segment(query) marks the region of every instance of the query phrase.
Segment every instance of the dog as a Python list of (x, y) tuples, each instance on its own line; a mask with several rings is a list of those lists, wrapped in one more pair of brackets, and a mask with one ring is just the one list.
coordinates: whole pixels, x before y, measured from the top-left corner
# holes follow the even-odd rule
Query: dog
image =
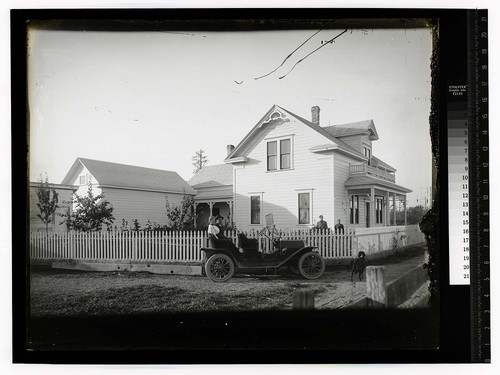
[(354, 260), (352, 269), (351, 278), (351, 282), (353, 282), (353, 278), (354, 274), (358, 274), (359, 276), (359, 280), (363, 282), (363, 277), (366, 267), (366, 259), (365, 261), (366, 256), (365, 252), (361, 251), (358, 253), (358, 257)]

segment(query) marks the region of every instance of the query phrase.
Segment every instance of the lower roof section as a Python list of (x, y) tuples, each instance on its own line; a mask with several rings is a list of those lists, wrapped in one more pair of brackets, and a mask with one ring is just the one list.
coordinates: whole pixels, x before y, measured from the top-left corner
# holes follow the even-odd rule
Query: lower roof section
[(384, 188), (384, 189), (399, 193), (409, 193), (413, 191), (411, 190), (386, 180), (384, 180), (366, 175), (361, 176), (354, 176), (350, 177), (346, 180), (345, 185), (348, 188), (362, 188), (371, 187), (371, 186)]

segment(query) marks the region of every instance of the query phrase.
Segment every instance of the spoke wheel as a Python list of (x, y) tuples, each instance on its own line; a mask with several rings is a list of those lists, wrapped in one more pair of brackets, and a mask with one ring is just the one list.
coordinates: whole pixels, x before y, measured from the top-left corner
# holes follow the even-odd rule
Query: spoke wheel
[(215, 282), (224, 282), (230, 279), (234, 273), (234, 264), (230, 257), (224, 254), (213, 254), (208, 260), (205, 265), (205, 270), (207, 277), (211, 280)]
[(323, 273), (325, 269), (325, 263), (323, 258), (318, 254), (314, 252), (309, 252), (304, 254), (303, 254), (299, 260), (298, 265), (299, 270), (302, 276), (308, 279), (316, 279), (320, 277)]

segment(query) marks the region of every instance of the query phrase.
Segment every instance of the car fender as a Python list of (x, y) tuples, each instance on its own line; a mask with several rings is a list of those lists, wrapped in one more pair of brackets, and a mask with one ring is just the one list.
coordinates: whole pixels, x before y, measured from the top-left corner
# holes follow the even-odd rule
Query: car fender
[(241, 268), (241, 264), (237, 260), (232, 252), (226, 249), (221, 249), (205, 248), (201, 248), (201, 251), (205, 252), (206, 256), (206, 260), (205, 259), (203, 263), (207, 260), (212, 256), (215, 254), (224, 254), (230, 257), (233, 262), (234, 262), (235, 266), (236, 267)]
[(297, 262), (299, 257), (308, 252), (313, 251), (318, 252), (313, 249), (318, 249), (318, 247), (316, 246), (306, 246), (294, 252), (287, 257), (281, 262), (279, 264), (277, 267), (283, 266), (285, 264), (294, 258), (297, 258)]

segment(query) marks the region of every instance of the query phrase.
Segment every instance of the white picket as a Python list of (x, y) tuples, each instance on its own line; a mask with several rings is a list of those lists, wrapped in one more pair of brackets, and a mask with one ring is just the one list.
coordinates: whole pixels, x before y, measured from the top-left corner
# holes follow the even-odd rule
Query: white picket
[[(194, 230), (190, 231), (143, 232), (112, 231), (103, 233), (89, 232), (75, 232), (59, 233), (33, 232), (29, 234), (29, 252), (31, 259), (40, 259), (109, 260), (146, 261), (154, 262), (171, 261), (190, 262), (203, 260), (203, 254), (200, 249), (207, 246), (207, 235), (205, 231)], [(303, 240), (306, 245), (317, 247), (321, 255), (326, 258), (350, 258), (357, 250), (357, 237), (350, 233), (336, 235), (329, 231), (289, 230), (281, 230), (281, 236), (282, 240)], [(265, 252), (271, 251), (273, 245), (267, 237), (255, 231), (243, 232), (250, 238), (257, 238), (261, 249)], [(238, 245), (237, 230), (226, 230), (225, 235)], [(404, 232), (405, 236), (405, 243), (409, 243), (409, 236)], [(418, 240), (418, 234), (412, 233), (412, 237)]]

